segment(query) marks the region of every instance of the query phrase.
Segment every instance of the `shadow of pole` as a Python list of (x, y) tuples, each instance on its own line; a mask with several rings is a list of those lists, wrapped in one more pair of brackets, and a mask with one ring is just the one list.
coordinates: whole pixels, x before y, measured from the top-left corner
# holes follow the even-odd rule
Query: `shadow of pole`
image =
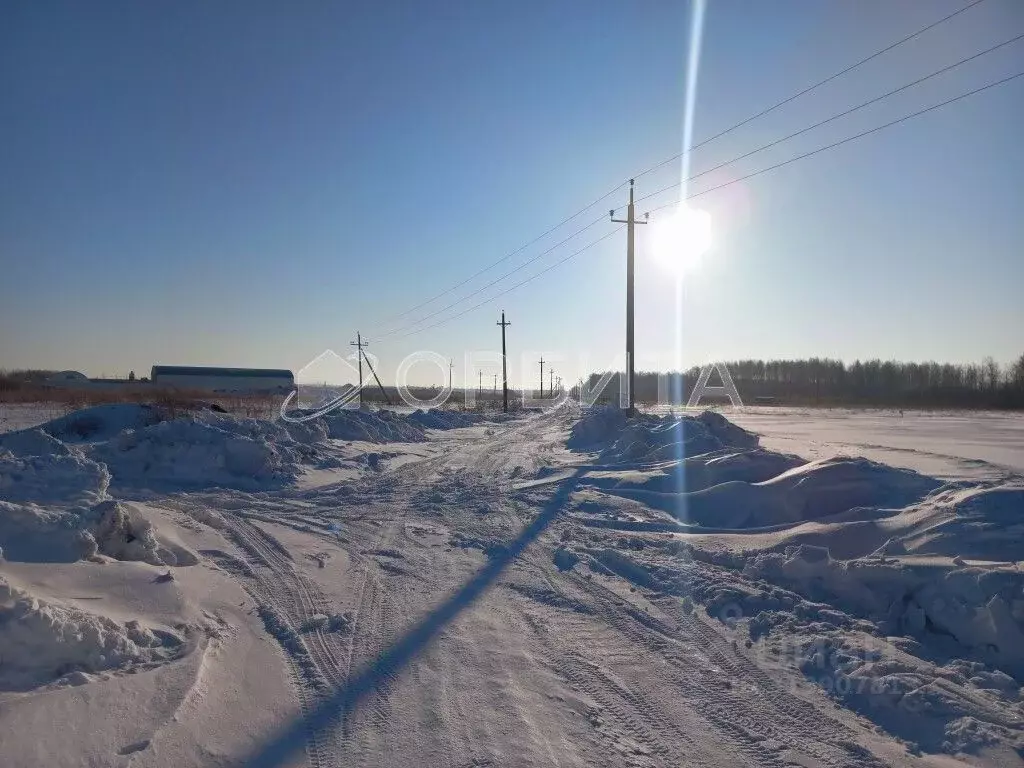
[(360, 701), (373, 692), (410, 662), (443, 628), (480, 597), (495, 580), (550, 524), (558, 514), (575, 488), (584, 470), (578, 469), (572, 477), (566, 479), (532, 522), (511, 542), (502, 549), (491, 553), (489, 562), (462, 587), (386, 650), (363, 671), (305, 715), (299, 718), (270, 740), (243, 763), (249, 768), (277, 768), (305, 746), (308, 734), (319, 732), (337, 723), (345, 716), (353, 711)]

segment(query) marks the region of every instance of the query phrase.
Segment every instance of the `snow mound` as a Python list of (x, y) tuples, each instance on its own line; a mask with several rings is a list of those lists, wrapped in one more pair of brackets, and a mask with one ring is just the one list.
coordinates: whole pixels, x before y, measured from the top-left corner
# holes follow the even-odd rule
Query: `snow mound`
[(394, 442), (420, 442), (426, 439), (423, 426), (414, 422), (394, 412), (385, 410), (376, 411), (340, 409), (324, 417), (328, 435), (332, 439), (365, 441), (377, 443)]
[(473, 426), (484, 419), (481, 414), (450, 410), (431, 409), (429, 410), (417, 410), (406, 417), (408, 421), (427, 429), (434, 429), (447, 430)]
[(195, 559), (181, 546), (161, 542), (149, 522), (134, 507), (106, 498), (110, 477), (105, 466), (73, 451), (67, 455), (18, 457), (0, 452), (0, 549), (9, 560), (37, 562), (66, 562), (103, 555), (120, 560), (135, 560), (157, 565), (192, 565)]
[(46, 562), (76, 560), (95, 551), (95, 543), (84, 529), (83, 513), (105, 499), (110, 476), (103, 466), (86, 458), (76, 451), (68, 454), (20, 457), (0, 451), (0, 547), (7, 559)]
[(743, 571), (746, 576), (783, 584), (816, 599), (828, 598), (840, 607), (877, 619), (881, 630), (890, 634), (905, 634), (934, 642), (951, 638), (975, 656), (1024, 680), (1024, 572), (1015, 569), (943, 568), (929, 564), (915, 565), (893, 560), (834, 560), (825, 548), (802, 545), (788, 548), (785, 553), (760, 554), (748, 560)]
[(0, 450), (0, 503), (24, 503), (36, 506), (65, 506), (92, 505), (104, 499), (111, 477), (104, 467), (76, 452), (22, 456), (18, 456)]
[(937, 493), (915, 508), (910, 509), (900, 517), (906, 519), (908, 528), (898, 539), (899, 549), (908, 553), (941, 555), (971, 560), (1014, 562), (1024, 560), (1024, 487), (1003, 485), (991, 487), (978, 486)]
[(172, 633), (148, 628), (135, 621), (119, 623), (108, 617), (86, 612), (76, 607), (41, 600), (0, 577), (0, 648), (3, 662), (0, 666), (0, 690), (30, 690), (75, 673), (93, 674), (116, 669), (126, 669), (138, 664), (157, 662), (173, 658), (183, 646), (183, 641)]
[(755, 448), (759, 441), (757, 436), (733, 424), (716, 412), (706, 411), (697, 416), (657, 416), (646, 414), (629, 416), (625, 410), (606, 406), (596, 406), (588, 409), (572, 429), (567, 444), (570, 449), (589, 452), (599, 452), (601, 460), (608, 462), (630, 462), (668, 460), (695, 456), (725, 449), (744, 449)]
[(138, 429), (153, 425), (162, 420), (159, 410), (152, 405), (127, 403), (114, 403), (85, 408), (41, 425), (39, 429), (51, 436), (65, 442), (73, 442), (107, 440), (127, 429)]
[(806, 463), (767, 481), (756, 483), (737, 481), (723, 483), (703, 490), (685, 494), (682, 507), (689, 521), (702, 525), (731, 529), (765, 527), (824, 519), (859, 507), (900, 508), (919, 501), (939, 486), (939, 481), (910, 471), (891, 467), (861, 458), (839, 457)]
[[(1024, 740), (1013, 705), (980, 689), (991, 688), (992, 681), (1003, 682), (1010, 679), (1002, 673), (985, 672), (982, 663), (958, 660), (939, 667), (891, 646), (881, 646), (875, 638), (852, 634), (844, 637), (819, 635), (800, 640), (797, 649), (797, 659), (801, 671), (846, 705), (870, 717), (889, 731), (930, 752), (969, 753), (991, 744), (1004, 743), (1018, 750), (1024, 747)], [(1016, 684), (1011, 683), (1003, 692), (1016, 696)]]
[[(91, 455), (109, 468), (115, 486), (121, 488), (138, 488), (171, 487), (175, 488), (220, 487), (253, 490), (276, 486), (293, 481), (301, 472), (301, 463), (318, 463), (320, 453), (314, 444), (297, 441), (282, 424), (254, 419), (240, 419), (214, 414), (202, 414), (186, 418), (163, 422), (138, 430), (126, 430), (107, 442), (95, 446)], [(295, 431), (305, 438), (320, 434), (313, 428)]]
[(159, 554), (160, 545), (151, 523), (139, 514), (134, 508), (114, 500), (107, 500), (93, 507), (88, 513), (89, 526), (88, 531), (96, 543), (97, 552), (118, 560), (141, 561), (156, 565), (166, 564)]
[(5, 450), (16, 455), (25, 456), (68, 455), (73, 451), (61, 441), (39, 428), (34, 428), (0, 435), (0, 451)]
[(804, 463), (804, 459), (759, 448), (745, 450), (724, 450), (687, 458), (680, 461), (667, 462), (648, 468), (589, 472), (584, 483), (659, 506), (651, 495), (675, 494), (699, 490), (730, 481), (753, 483), (765, 481)]

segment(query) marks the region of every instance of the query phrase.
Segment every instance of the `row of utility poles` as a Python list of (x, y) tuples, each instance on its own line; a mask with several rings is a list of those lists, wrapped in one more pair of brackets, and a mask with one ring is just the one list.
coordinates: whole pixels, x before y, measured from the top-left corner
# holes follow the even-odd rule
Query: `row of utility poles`
[[(635, 214), (634, 191), (634, 179), (629, 179), (629, 199), (626, 219), (614, 219), (615, 209), (609, 211), (611, 222), (627, 224), (626, 291), (626, 344), (627, 388), (629, 409), (631, 413), (635, 411), (634, 277), (635, 269), (635, 226), (648, 223), (646, 213), (644, 220), (637, 221)], [(501, 318), (496, 324), (501, 327), (502, 349), (502, 389), (503, 411), (508, 412), (508, 390), (506, 328), (511, 325), (502, 309)], [(357, 340), (349, 343), (358, 348), (359, 368), (360, 406), (362, 402), (361, 392), (363, 383), (362, 363), (366, 362), (388, 404), (390, 401), (385, 390), (363, 350), (369, 344), (361, 340), (361, 336), (357, 331)], [(544, 397), (544, 358), (540, 358), (540, 398)], [(549, 396), (553, 396), (555, 389), (554, 371), (549, 364)], [(449, 390), (453, 390), (453, 375), (454, 361), (449, 359)], [(478, 394), (482, 393), (483, 370), (478, 373)], [(497, 374), (494, 374), (494, 391), (497, 392)], [(557, 382), (561, 389), (561, 377)]]

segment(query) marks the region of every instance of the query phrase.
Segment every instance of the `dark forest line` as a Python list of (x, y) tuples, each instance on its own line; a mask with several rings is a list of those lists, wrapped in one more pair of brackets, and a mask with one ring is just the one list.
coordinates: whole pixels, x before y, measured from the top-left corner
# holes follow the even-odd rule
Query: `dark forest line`
[[(991, 358), (972, 364), (923, 363), (872, 360), (849, 363), (827, 358), (814, 358), (799, 360), (741, 360), (724, 362), (744, 404), (768, 404), (814, 406), (859, 406), (909, 408), (961, 408), (1024, 409), (1024, 359), (1023, 355), (1010, 365), (1001, 366)], [(701, 369), (694, 367), (683, 373), (636, 372), (636, 399), (638, 403), (687, 402), (698, 379)], [(616, 402), (620, 376), (614, 375), (598, 398), (599, 402)], [(596, 372), (589, 377), (588, 386), (594, 388), (604, 374)], [(723, 383), (715, 371), (708, 382), (713, 386)], [(707, 395), (702, 402), (722, 399)], [(682, 377), (682, 395), (678, 394)]]

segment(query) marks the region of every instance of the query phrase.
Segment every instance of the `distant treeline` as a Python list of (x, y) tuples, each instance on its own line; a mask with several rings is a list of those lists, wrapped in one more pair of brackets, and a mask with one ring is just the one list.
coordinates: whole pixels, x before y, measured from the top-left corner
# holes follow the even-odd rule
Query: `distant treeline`
[[(725, 363), (744, 404), (773, 403), (790, 405), (865, 406), (907, 408), (979, 408), (1012, 409), (1024, 408), (1024, 359), (1023, 355), (1010, 365), (1003, 368), (990, 357), (977, 364), (921, 363), (874, 360), (847, 362), (825, 358), (794, 360), (739, 360)], [(659, 376), (663, 393), (671, 393), (670, 402), (687, 402), (701, 370), (695, 367), (683, 373), (637, 372), (636, 377), (636, 401), (650, 405), (659, 402)], [(619, 376), (614, 375), (600, 397), (601, 401), (614, 402), (618, 399)], [(588, 385), (594, 387), (604, 374), (590, 374)], [(721, 381), (716, 371), (711, 375), (709, 386), (721, 385)], [(682, 377), (682, 395), (678, 394)]]

